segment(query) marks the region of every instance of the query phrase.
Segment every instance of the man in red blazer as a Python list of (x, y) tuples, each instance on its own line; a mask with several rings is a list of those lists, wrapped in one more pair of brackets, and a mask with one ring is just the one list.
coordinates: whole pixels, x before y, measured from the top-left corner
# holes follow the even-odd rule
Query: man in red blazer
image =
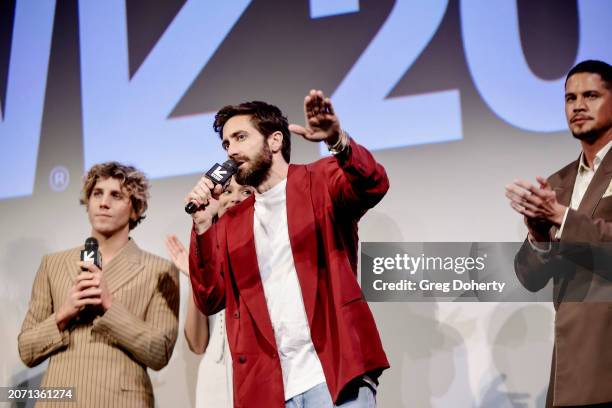
[[(224, 107), (217, 113), (214, 126), (229, 157), (239, 164), (235, 178), (239, 183), (255, 187), (256, 194), (229, 210), (223, 218), (206, 231), (194, 220), (190, 249), (190, 273), (195, 303), (203, 313), (209, 315), (226, 308), (228, 338), (233, 360), (234, 378), (234, 402), (237, 407), (355, 407), (374, 407), (376, 386), (381, 372), (389, 367), (373, 317), (357, 283), (358, 220), (383, 198), (389, 186), (385, 170), (364, 147), (360, 146), (342, 130), (329, 99), (320, 91), (312, 90), (305, 98), (306, 127), (290, 125), (277, 107), (259, 101)], [(290, 130), (313, 142), (325, 141), (332, 155), (307, 165), (290, 165)], [(185, 200), (204, 207), (210, 197), (222, 193), (204, 176), (187, 196)]]

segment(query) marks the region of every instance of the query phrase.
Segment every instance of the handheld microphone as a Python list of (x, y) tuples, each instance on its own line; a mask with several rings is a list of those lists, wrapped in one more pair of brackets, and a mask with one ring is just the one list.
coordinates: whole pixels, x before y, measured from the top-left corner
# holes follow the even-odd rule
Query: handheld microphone
[[(225, 186), (226, 184), (236, 172), (238, 168), (237, 164), (233, 160), (229, 159), (222, 164), (214, 163), (216, 164), (210, 168), (204, 175), (216, 185), (220, 185)], [(189, 202), (185, 207), (185, 210), (188, 214), (192, 214), (198, 210), (197, 204), (193, 202)]]
[(86, 263), (92, 263), (101, 269), (102, 260), (101, 255), (98, 249), (99, 245), (97, 239), (93, 237), (86, 238), (83, 251), (82, 249), (80, 255), (80, 260)]

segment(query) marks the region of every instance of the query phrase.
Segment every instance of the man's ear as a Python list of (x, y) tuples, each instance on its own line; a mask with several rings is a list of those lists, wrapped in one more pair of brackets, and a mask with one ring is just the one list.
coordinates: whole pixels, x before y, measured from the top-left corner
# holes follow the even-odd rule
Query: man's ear
[(284, 136), (283, 136), (282, 132), (278, 131), (277, 131), (268, 136), (268, 144), (270, 149), (272, 153), (276, 153), (281, 151)]

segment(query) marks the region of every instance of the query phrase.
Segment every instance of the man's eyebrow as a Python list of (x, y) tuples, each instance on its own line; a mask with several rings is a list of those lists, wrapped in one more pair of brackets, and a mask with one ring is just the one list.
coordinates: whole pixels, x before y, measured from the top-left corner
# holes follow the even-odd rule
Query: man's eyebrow
[(239, 135), (239, 134), (246, 133), (244, 130), (238, 130), (234, 132), (229, 135), (229, 137), (235, 137)]

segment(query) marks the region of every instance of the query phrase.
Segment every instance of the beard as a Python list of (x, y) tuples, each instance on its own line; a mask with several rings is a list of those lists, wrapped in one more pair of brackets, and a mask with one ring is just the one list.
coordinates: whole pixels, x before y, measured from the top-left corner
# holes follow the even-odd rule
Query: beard
[(596, 123), (590, 128), (576, 132), (572, 131), (573, 137), (590, 145), (591, 145), (604, 136), (612, 129), (612, 120), (609, 120), (604, 123)]
[(246, 166), (241, 166), (237, 171), (234, 177), (238, 184), (256, 187), (263, 183), (268, 178), (269, 170), (272, 164), (272, 153), (265, 140), (260, 150), (254, 158), (246, 162)]
[(604, 132), (603, 132), (599, 129), (591, 129), (586, 131), (580, 132), (572, 132), (573, 137), (581, 141), (583, 141), (589, 144), (592, 144), (596, 141), (602, 136)]

